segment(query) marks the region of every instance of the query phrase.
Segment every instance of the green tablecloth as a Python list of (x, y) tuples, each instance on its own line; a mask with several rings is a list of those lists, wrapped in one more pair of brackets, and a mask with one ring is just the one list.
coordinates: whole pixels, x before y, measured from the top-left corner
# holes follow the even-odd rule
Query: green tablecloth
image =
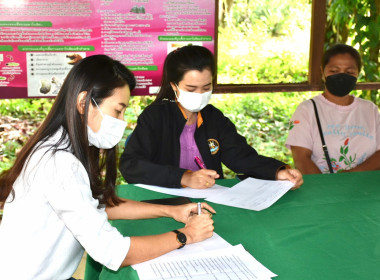
[[(294, 280), (303, 279), (380, 279), (380, 170), (371, 172), (349, 173), (304, 176), (304, 185), (298, 190), (289, 192), (268, 209), (258, 212), (210, 203), (218, 213), (214, 215), (215, 231), (232, 245), (240, 244), (265, 266), (278, 275), (277, 280), (288, 279)], [(115, 221), (111, 222), (125, 235), (138, 235), (157, 234), (181, 227), (179, 223), (167, 218), (138, 221)], [(123, 268), (115, 272), (101, 266), (88, 257), (85, 279), (138, 279), (137, 273), (130, 267)], [(160, 198), (169, 196), (138, 188), (132, 185), (120, 185), (118, 189), (119, 196), (138, 200)], [(219, 180), (219, 184), (229, 186), (236, 184), (238, 180)]]

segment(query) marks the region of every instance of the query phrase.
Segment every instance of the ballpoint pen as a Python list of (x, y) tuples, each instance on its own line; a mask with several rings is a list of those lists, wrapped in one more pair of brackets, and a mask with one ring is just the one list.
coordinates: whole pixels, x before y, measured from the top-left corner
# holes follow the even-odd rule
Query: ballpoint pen
[(197, 209), (198, 215), (201, 215), (202, 207), (201, 209), (201, 204), (199, 201), (197, 204)]
[(204, 169), (206, 169), (206, 167), (204, 163), (202, 161), (198, 156), (194, 156), (194, 159), (196, 163), (199, 167), (199, 168)]

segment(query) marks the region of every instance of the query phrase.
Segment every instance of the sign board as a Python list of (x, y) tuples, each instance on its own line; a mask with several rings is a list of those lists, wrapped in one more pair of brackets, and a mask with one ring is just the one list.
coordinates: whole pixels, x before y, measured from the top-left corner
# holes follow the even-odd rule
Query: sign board
[(87, 56), (95, 54), (105, 54), (122, 62), (136, 75), (137, 85), (134, 95), (147, 95), (157, 93), (161, 78), (164, 59), (169, 52), (184, 45), (191, 44), (202, 45), (214, 52), (215, 34), (215, 0), (50, 0), (0, 0), (0, 98), (52, 97), (56, 96), (65, 77), (75, 62)]

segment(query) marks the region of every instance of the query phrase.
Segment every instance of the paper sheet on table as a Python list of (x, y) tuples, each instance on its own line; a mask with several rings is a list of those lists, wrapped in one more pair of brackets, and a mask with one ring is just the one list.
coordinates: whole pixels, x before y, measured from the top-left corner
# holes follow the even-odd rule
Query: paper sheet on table
[(211, 202), (235, 207), (259, 211), (269, 207), (285, 194), (288, 190), (295, 185), (289, 181), (278, 181), (262, 180), (251, 178), (247, 178), (221, 194), (209, 196), (206, 200)]
[(168, 258), (175, 258), (185, 256), (190, 254), (199, 253), (216, 250), (233, 246), (225, 240), (216, 233), (214, 232), (212, 237), (201, 242), (189, 244), (179, 250), (174, 250), (166, 254), (152, 260), (141, 263), (140, 264), (132, 265), (132, 267), (136, 270), (145, 265), (154, 262), (165, 260)]
[(177, 280), (190, 279), (199, 280), (218, 279), (222, 280), (227, 279), (252, 279), (267, 280), (277, 276), (265, 267), (244, 249), (242, 245), (230, 247), (221, 249), (193, 254), (187, 254), (186, 256), (166, 258), (158, 261), (152, 261), (138, 267), (137, 272), (140, 280), (151, 280), (166, 279)]
[(224, 187), (216, 184), (213, 186), (207, 189), (201, 189), (183, 188), (179, 189), (175, 188), (168, 188), (164, 187), (156, 186), (141, 184), (137, 184), (134, 186), (136, 186), (157, 192), (168, 194), (172, 195), (181, 196), (192, 198), (204, 198), (220, 194), (229, 189), (228, 187)]

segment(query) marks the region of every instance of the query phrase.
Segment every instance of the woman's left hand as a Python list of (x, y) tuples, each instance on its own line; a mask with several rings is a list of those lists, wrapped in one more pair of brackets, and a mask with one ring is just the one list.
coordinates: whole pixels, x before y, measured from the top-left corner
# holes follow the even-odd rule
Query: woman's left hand
[(294, 183), (295, 185), (290, 189), (293, 190), (297, 189), (303, 184), (303, 180), (302, 175), (300, 171), (296, 169), (281, 169), (277, 174), (277, 180), (288, 180)]
[[(197, 203), (190, 203), (188, 204), (173, 206), (172, 209), (171, 213), (172, 218), (179, 222), (186, 223), (188, 219), (191, 215), (197, 214)], [(214, 209), (206, 203), (202, 201), (201, 205), (202, 209), (202, 213), (206, 213), (207, 211), (211, 213), (216, 213)]]

